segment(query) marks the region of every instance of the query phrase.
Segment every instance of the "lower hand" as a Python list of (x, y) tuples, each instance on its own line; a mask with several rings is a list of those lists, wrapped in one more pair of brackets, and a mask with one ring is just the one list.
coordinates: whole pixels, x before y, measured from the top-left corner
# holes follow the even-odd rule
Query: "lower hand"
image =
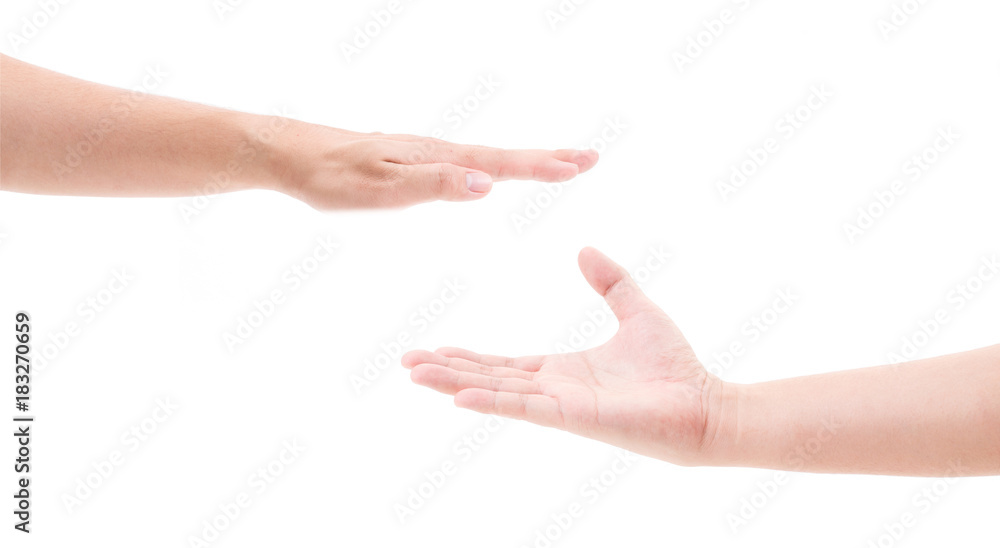
[(484, 355), (457, 348), (442, 348), (434, 352), (420, 350), (408, 352), (401, 360), (416, 383), (453, 396), (457, 407), (519, 419), (589, 437), (645, 455), (685, 465), (706, 464), (710, 459), (724, 387), (722, 381), (706, 371), (673, 321), (643, 293), (625, 270), (597, 251), (587, 247), (579, 255), (580, 268), (590, 285), (603, 296), (621, 324), (614, 338), (602, 345), (582, 352), (513, 358)]

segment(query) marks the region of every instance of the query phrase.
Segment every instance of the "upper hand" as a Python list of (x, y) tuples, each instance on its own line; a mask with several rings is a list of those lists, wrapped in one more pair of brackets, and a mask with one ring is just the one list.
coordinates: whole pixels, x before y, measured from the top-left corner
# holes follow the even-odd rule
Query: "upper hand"
[(564, 182), (593, 167), (599, 158), (595, 151), (563, 150), (508, 150), (477, 146), (459, 145), (436, 139), (404, 135), (364, 134), (293, 121), (290, 127), (282, 132), (274, 156), (281, 190), (319, 209), (403, 207), (433, 200), (465, 201), (478, 199), (488, 195), (494, 182), (512, 179), (530, 179), (547, 182)]

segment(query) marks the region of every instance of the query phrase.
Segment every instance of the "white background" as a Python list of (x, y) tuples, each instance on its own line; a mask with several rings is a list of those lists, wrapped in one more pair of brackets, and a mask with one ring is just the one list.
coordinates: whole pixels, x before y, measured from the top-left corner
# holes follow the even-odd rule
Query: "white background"
[[(485, 417), (454, 408), (449, 398), (412, 384), (396, 359), (358, 396), (350, 379), (403, 331), (415, 338), (407, 349), (453, 345), (507, 355), (548, 353), (585, 328), (589, 347), (613, 334), (614, 321), (592, 334), (586, 315), (602, 305), (576, 269), (578, 249), (591, 244), (633, 270), (661, 246), (672, 256), (642, 284), (679, 324), (706, 365), (736, 340), (748, 347), (721, 375), (729, 381), (751, 382), (886, 363), (938, 308), (950, 319), (915, 354), (923, 358), (997, 343), (1000, 277), (959, 310), (948, 293), (977, 273), (981, 259), (1000, 252), (997, 237), (1000, 59), (996, 1), (928, 2), (886, 40), (878, 27), (893, 11), (892, 0), (825, 2), (586, 2), (554, 27), (546, 15), (558, 2), (409, 1), (350, 63), (341, 50), (386, 2), (247, 1), (220, 17), (211, 1), (70, 2), (17, 49), (9, 41), (40, 8), (34, 0), (6, 0), (0, 10), (4, 53), (60, 72), (125, 88), (139, 86), (148, 67), (168, 74), (154, 93), (259, 113), (284, 108), (292, 117), (354, 130), (427, 134), (440, 127), (448, 140), (497, 146), (555, 148), (596, 145), (604, 150), (599, 165), (551, 199), (540, 182), (503, 182), (481, 202), (424, 204), (404, 211), (322, 214), (277, 193), (259, 191), (213, 197), (188, 221), (181, 212), (191, 199), (86, 199), (0, 194), (0, 305), (5, 355), (13, 354), (13, 314), (22, 308), (34, 315), (36, 358), (47, 345), (53, 358), (33, 377), (33, 530), (30, 540), (12, 532), (13, 437), (2, 437), (4, 537), (20, 545), (57, 546), (101, 541), (110, 545), (183, 546), (242, 491), (253, 500), (211, 546), (530, 546), (555, 514), (578, 502), (584, 510), (553, 546), (868, 546), (905, 512), (916, 514), (916, 525), (883, 546), (981, 545), (995, 541), (998, 478), (960, 479), (930, 506), (913, 500), (922, 489), (944, 486), (933, 479), (796, 474), (769, 495), (760, 494), (775, 473), (751, 469), (684, 468), (641, 458), (595, 501), (579, 491), (616, 459), (613, 447), (510, 420), (474, 452), (456, 452), (454, 445), (488, 425)], [(222, 339), (274, 289), (289, 289), (281, 275), (307, 258), (323, 235), (341, 246), (233, 353)], [(738, 192), (723, 201), (716, 185), (770, 136), (781, 146)], [(897, 178), (908, 189), (852, 244), (843, 227)], [(682, 71), (673, 57), (725, 8), (736, 18)], [(292, 439), (307, 449), (261, 493), (247, 481)], [(948, 126), (961, 137), (916, 181), (903, 168)], [(741, 331), (748, 319), (764, 314), (782, 288), (791, 288), (797, 301), (755, 342)], [(402, 525), (396, 511), (447, 460), (458, 470)], [(806, 101), (815, 85), (834, 93), (789, 140), (774, 125)], [(115, 450), (126, 460), (70, 513), (63, 501)], [(120, 436), (152, 415), (158, 397), (178, 406), (134, 452)], [(423, 330), (411, 314), (432, 304), (452, 278), (467, 288)], [(86, 299), (103, 297), (116, 268), (134, 279), (98, 314), (80, 315)], [(501, 86), (457, 124), (452, 109), (491, 76)], [(764, 506), (735, 532), (727, 521), (747, 500)], [(9, 421), (12, 372), (0, 383), (5, 421)], [(61, 350), (52, 345), (70, 321), (81, 329)], [(519, 232), (512, 215), (533, 217)]]

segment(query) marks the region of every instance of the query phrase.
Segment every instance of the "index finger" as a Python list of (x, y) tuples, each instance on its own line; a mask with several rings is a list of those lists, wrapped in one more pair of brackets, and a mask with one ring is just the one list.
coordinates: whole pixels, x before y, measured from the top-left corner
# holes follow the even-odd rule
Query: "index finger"
[(599, 156), (596, 151), (565, 149), (550, 151), (546, 150), (508, 149), (469, 145), (459, 145), (434, 139), (424, 139), (412, 141), (398, 141), (399, 145), (393, 147), (397, 151), (389, 161), (406, 164), (447, 163), (485, 172), (495, 181), (515, 179), (549, 182), (561, 182), (566, 181), (590, 169), (597, 163)]

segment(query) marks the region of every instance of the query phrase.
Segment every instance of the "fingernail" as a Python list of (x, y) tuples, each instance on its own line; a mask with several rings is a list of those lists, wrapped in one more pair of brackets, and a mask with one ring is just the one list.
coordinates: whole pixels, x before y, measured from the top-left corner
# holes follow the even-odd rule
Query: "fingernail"
[(485, 173), (479, 172), (469, 172), (466, 177), (469, 190), (476, 193), (486, 193), (491, 189), (492, 183), (491, 177)]

